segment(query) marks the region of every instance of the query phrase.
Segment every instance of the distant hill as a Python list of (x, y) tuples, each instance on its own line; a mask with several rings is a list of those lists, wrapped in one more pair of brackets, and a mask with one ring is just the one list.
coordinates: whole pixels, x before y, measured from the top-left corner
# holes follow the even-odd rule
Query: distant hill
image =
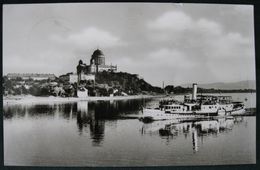
[[(256, 81), (254, 80), (248, 80), (244, 81), (234, 82), (226, 83), (220, 82), (205, 84), (198, 84), (198, 87), (206, 89), (212, 89), (210, 88), (219, 89), (228, 90), (235, 89), (233, 90), (238, 89), (256, 89)], [(179, 86), (186, 87), (190, 87), (193, 85), (191, 84), (184, 84)]]

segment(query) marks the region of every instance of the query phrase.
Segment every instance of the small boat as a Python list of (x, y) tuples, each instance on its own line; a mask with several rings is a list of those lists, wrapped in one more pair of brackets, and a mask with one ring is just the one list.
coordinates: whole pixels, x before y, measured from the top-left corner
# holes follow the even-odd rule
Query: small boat
[(242, 115), (246, 113), (246, 110), (243, 102), (233, 102), (233, 108), (231, 112), (230, 111), (230, 115)]

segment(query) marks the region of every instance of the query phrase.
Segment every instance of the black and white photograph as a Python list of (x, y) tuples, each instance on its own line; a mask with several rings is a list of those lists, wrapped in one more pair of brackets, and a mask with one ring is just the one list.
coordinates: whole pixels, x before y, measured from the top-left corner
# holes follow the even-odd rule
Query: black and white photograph
[(136, 167), (221, 165), (256, 164), (256, 79), (254, 13), (254, 5), (246, 4), (161, 3), (37, 3), (33, 4), (4, 4), (2, 8), (3, 19), (2, 26), (2, 53), (3, 133), (3, 157), (5, 166), (84, 167)]

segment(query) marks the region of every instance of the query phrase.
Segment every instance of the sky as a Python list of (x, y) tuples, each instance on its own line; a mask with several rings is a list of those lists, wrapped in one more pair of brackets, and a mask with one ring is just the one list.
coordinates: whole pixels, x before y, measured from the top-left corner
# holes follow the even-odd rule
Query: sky
[(12, 73), (53, 73), (57, 76), (70, 72), (76, 72), (76, 66), (81, 58), (88, 65), (92, 54), (97, 48), (102, 50), (106, 59), (106, 64), (118, 65), (118, 71), (137, 74), (149, 83), (156, 86), (169, 85), (176, 85), (192, 83), (232, 82), (246, 80), (255, 80), (255, 57), (254, 32), (253, 5), (189, 4), (164, 3), (59, 3), (55, 4), (11, 4), (3, 6), (3, 74)]

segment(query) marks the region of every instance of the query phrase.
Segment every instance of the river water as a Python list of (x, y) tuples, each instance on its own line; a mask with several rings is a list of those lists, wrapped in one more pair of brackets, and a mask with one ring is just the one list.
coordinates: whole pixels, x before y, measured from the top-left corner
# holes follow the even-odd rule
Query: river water
[[(4, 105), (4, 165), (11, 165), (42, 166), (164, 166), (187, 165), (208, 165), (231, 164), (251, 164), (256, 162), (256, 121), (255, 116), (245, 117), (237, 117), (234, 119), (224, 119), (201, 121), (186, 122), (168, 121), (157, 121), (145, 124), (137, 119), (138, 115), (142, 114), (141, 110), (142, 106), (152, 107), (158, 103), (159, 98), (152, 99), (142, 99), (111, 101), (100, 101), (90, 102), (84, 101), (59, 104), (34, 104)], [(231, 94), (235, 100), (245, 101), (246, 107), (255, 107), (255, 93), (250, 94)], [(176, 96), (178, 99), (182, 96)]]

